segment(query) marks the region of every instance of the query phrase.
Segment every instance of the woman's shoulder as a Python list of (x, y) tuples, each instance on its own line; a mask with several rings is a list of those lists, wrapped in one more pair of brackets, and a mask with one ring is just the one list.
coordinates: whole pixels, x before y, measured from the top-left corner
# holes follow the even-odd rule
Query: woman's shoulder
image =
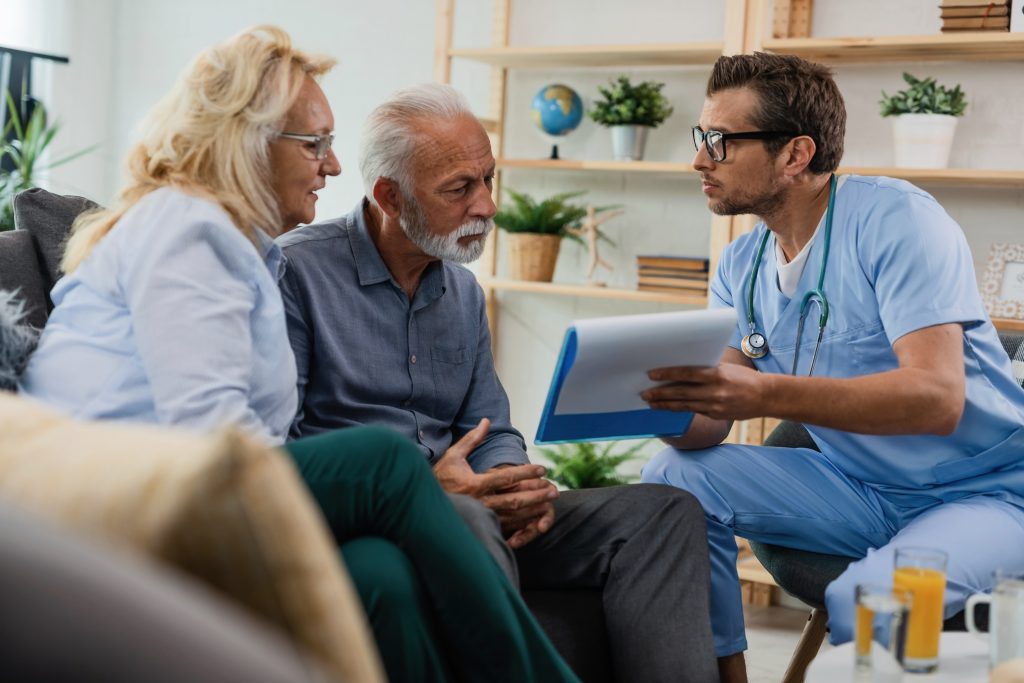
[(170, 221), (180, 230), (188, 229), (192, 226), (205, 226), (218, 232), (222, 229), (245, 239), (223, 207), (214, 201), (196, 192), (191, 192), (183, 188), (167, 186), (149, 192), (126, 211), (119, 223), (138, 224), (155, 227)]
[(260, 259), (251, 241), (239, 230), (223, 207), (210, 199), (184, 189), (175, 187), (163, 187), (150, 192), (128, 209), (113, 230), (111, 236), (120, 233), (120, 237), (126, 247), (153, 250), (179, 250), (183, 241), (209, 243), (216, 247), (239, 251), (239, 255), (248, 256), (250, 251), (253, 259)]

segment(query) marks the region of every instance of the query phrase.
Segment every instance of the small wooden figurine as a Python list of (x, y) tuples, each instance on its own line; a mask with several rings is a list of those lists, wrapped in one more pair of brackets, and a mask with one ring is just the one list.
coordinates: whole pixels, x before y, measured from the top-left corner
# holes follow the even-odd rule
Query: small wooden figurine
[(610, 219), (622, 214), (623, 210), (619, 210), (603, 213), (599, 218), (593, 206), (587, 206), (587, 218), (576, 228), (569, 228), (569, 232), (587, 241), (590, 258), (589, 267), (587, 273), (588, 284), (595, 286), (605, 286), (605, 283), (596, 281), (594, 275), (599, 264), (610, 270), (614, 269), (612, 265), (600, 258), (598, 251), (598, 243), (600, 235), (598, 226)]

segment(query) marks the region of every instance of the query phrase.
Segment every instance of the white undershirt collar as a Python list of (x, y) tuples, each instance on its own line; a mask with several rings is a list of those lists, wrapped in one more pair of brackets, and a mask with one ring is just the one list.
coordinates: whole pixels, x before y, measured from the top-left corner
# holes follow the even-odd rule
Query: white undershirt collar
[[(816, 236), (824, 224), (826, 215), (823, 215), (811, 237), (792, 261), (787, 261), (785, 254), (779, 243), (775, 239), (775, 250), (778, 279), (777, 283), (781, 293), (788, 298), (792, 298), (795, 293), (805, 267), (808, 256)], [(846, 179), (845, 174), (838, 177), (836, 191), (837, 195)]]

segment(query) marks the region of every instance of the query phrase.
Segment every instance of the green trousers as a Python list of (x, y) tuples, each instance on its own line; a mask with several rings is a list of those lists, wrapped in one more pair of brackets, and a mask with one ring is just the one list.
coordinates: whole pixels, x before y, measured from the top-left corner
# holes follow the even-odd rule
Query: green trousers
[(468, 530), (438, 484), (419, 450), (401, 435), (384, 429), (361, 426), (289, 442), (286, 446), (333, 532), (366, 611), (389, 679), (394, 682), (486, 681), (490, 682), (577, 681), (491, 557)]

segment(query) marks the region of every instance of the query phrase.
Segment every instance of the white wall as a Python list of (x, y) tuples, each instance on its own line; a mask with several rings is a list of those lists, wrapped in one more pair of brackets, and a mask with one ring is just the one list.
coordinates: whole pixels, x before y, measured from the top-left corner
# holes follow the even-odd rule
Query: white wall
[[(118, 184), (119, 164), (133, 138), (133, 127), (200, 49), (254, 23), (275, 22), (290, 32), (298, 46), (336, 56), (340, 65), (323, 84), (334, 109), (343, 176), (330, 182), (319, 205), (321, 219), (347, 211), (362, 194), (356, 164), (357, 133), (368, 111), (395, 88), (432, 79), (435, 3), (428, 0), (293, 0), (286, 2), (267, 0), (64, 0), (71, 17), (72, 64), (54, 68), (53, 108), (66, 124), (59, 149), (100, 142), (100, 151), (67, 168), (54, 180), (106, 202)], [(963, 84), (971, 103), (958, 131), (951, 164), (960, 167), (1024, 169), (1024, 78), (1019, 63), (938, 64), (932, 63), (839, 67), (836, 74), (850, 111), (845, 164), (886, 165), (892, 162), (890, 123), (877, 115), (880, 90), (899, 90), (901, 70)], [(627, 213), (605, 225), (618, 246), (602, 253), (616, 268), (605, 277), (612, 286), (634, 286), (633, 254), (658, 251), (707, 255), (709, 216), (696, 181), (617, 174), (507, 171), (505, 185), (539, 194), (586, 188), (594, 204), (622, 203)], [(693, 0), (647, 0), (597, 5), (590, 0), (513, 0), (511, 39), (513, 45), (540, 45), (721, 40), (724, 3)], [(499, 318), (498, 369), (512, 400), (514, 421), (531, 441), (565, 325), (574, 318), (659, 310), (665, 307), (502, 292)], [(964, 228), (980, 267), (992, 241), (1024, 241), (1020, 221), (1024, 193), (1017, 189), (927, 186)], [(926, 33), (939, 30), (935, 2), (817, 0), (813, 32), (819, 36)], [(548, 146), (534, 131), (528, 117), (529, 101), (542, 85), (558, 81), (571, 85), (589, 102), (596, 94), (596, 86), (621, 72), (613, 69), (516, 70), (510, 74), (506, 154), (511, 157), (546, 157)], [(649, 140), (648, 159), (687, 162), (693, 157), (688, 129), (699, 116), (708, 67), (628, 70), (624, 73), (663, 81), (677, 112)], [(461, 0), (456, 14), (455, 41), (459, 47), (487, 46), (491, 40), (491, 1)], [(559, 146), (564, 158), (607, 159), (611, 153), (606, 131), (587, 120)], [(452, 83), (467, 91), (477, 112), (486, 116), (488, 69), (456, 61)], [(558, 281), (583, 281), (586, 263), (585, 253), (567, 242), (556, 273)]]

